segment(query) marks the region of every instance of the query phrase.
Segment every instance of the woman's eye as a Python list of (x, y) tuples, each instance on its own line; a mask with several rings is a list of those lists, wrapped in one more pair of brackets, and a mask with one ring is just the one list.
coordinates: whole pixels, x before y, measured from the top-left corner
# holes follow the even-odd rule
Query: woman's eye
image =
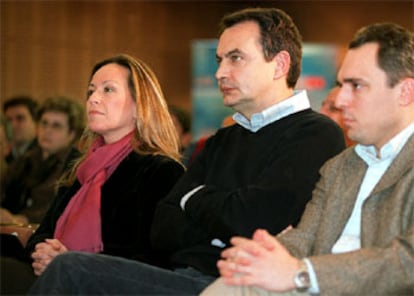
[(112, 92), (113, 90), (113, 88), (111, 87), (105, 87), (104, 90), (104, 92)]
[(88, 90), (87, 93), (87, 98), (88, 98), (93, 94), (93, 90)]

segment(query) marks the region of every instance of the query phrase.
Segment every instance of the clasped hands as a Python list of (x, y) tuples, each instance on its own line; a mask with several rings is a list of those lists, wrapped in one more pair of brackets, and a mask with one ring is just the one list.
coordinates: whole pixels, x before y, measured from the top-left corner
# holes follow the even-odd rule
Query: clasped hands
[(233, 246), (227, 249), (222, 252), (222, 259), (218, 261), (217, 265), (221, 276), (224, 282), (229, 285), (257, 286), (271, 291), (284, 292), (295, 288), (294, 279), (295, 274), (300, 265), (300, 260), (292, 256), (282, 244), (265, 230), (257, 229), (251, 239), (239, 237), (234, 237), (230, 240)]
[(31, 256), (34, 261), (32, 265), (35, 275), (40, 276), (44, 271), (50, 262), (58, 255), (68, 251), (66, 247), (57, 239), (46, 239), (45, 242), (39, 243), (36, 246), (34, 251)]

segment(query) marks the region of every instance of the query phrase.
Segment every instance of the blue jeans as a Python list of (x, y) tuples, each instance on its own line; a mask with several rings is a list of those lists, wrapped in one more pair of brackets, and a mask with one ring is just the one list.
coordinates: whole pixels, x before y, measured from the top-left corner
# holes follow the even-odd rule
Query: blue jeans
[(111, 295), (127, 294), (142, 295), (197, 295), (208, 285), (215, 279), (215, 277), (203, 274), (196, 270), (191, 268), (177, 269), (173, 271), (160, 268), (139, 262), (117, 257), (76, 252), (68, 252), (56, 257), (50, 264), (42, 275), (32, 286), (29, 294), (48, 295), (84, 295), (88, 294)]

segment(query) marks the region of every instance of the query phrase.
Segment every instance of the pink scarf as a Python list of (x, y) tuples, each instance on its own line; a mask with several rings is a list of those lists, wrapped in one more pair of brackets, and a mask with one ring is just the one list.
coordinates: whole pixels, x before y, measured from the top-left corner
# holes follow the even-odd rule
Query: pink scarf
[(101, 204), (101, 188), (119, 164), (132, 150), (131, 140), (133, 136), (133, 132), (118, 141), (114, 143), (105, 145), (104, 140), (100, 137), (94, 141), (83, 163), (79, 165), (77, 172), (77, 177), (82, 186), (72, 198), (57, 222), (54, 237), (60, 240), (69, 250), (82, 251), (93, 253), (97, 253), (103, 250), (101, 230), (101, 218), (100, 214)]

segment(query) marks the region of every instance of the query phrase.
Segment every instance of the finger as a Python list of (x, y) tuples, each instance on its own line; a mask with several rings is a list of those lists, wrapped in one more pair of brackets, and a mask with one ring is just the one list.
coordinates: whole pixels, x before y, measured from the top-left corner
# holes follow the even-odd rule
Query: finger
[(230, 258), (234, 257), (235, 252), (236, 254), (236, 250), (237, 248), (235, 247), (232, 247), (228, 248), (221, 252), (221, 257), (224, 258)]
[(261, 254), (264, 251), (262, 246), (257, 242), (253, 240), (244, 238), (236, 237), (235, 237), (231, 239), (231, 243), (236, 247), (250, 254), (250, 255), (257, 256)]
[(56, 239), (47, 239), (45, 240), (53, 249), (58, 250), (62, 247), (62, 245), (60, 241)]
[(44, 242), (42, 242), (35, 245), (35, 250), (40, 250), (46, 248), (48, 248), (48, 244)]
[(40, 260), (48, 256), (45, 253), (41, 252), (33, 252), (31, 255), (31, 257), (35, 260)]
[(226, 261), (222, 260), (219, 260), (217, 263), (217, 265), (219, 272), (222, 277), (232, 277), (234, 273), (234, 272), (226, 267), (227, 266)]
[(45, 268), (41, 267), (43, 268), (40, 268), (34, 269), (34, 274), (38, 276), (39, 276), (44, 272)]
[(233, 246), (237, 246), (242, 245), (246, 243), (251, 242), (251, 240), (243, 237), (239, 237), (235, 236), (236, 237), (232, 237), (230, 241), (231, 242)]
[(32, 264), (33, 270), (37, 271), (43, 268), (43, 264), (42, 264), (39, 262), (33, 262)]
[(268, 231), (261, 229), (257, 229), (259, 230), (256, 230), (253, 236), (253, 240), (257, 242), (268, 251), (272, 251), (276, 246), (275, 241), (276, 241), (274, 236), (268, 233)]

